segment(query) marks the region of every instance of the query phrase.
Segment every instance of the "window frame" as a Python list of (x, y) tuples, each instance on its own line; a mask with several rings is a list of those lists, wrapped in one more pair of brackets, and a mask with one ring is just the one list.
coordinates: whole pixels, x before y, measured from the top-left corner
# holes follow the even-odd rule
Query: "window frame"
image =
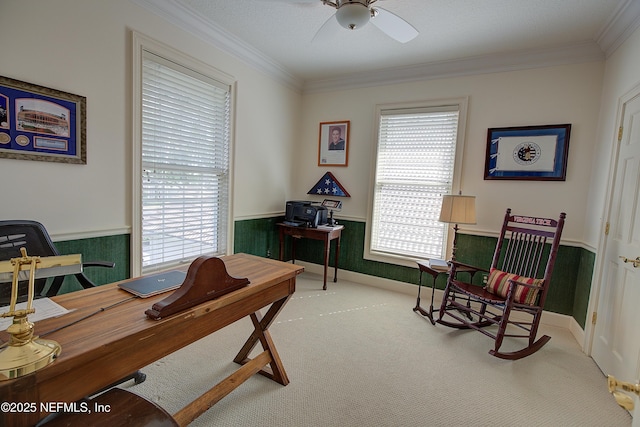
[[(385, 111), (400, 110), (449, 108), (457, 106), (459, 114), (456, 141), (452, 189), (452, 194), (458, 194), (461, 188), (463, 156), (467, 115), (468, 97), (439, 99), (402, 103), (376, 104), (375, 113), (374, 132), (375, 138), (374, 142), (375, 146), (372, 151), (371, 166), (371, 174), (369, 182), (369, 196), (363, 258), (367, 260), (412, 267), (416, 267), (416, 261), (422, 259), (414, 256), (385, 253), (373, 250), (371, 246), (373, 227), (373, 218), (375, 189), (378, 164), (377, 165), (379, 147), (380, 121)], [(449, 254), (451, 250), (453, 234), (450, 226), (447, 233), (445, 253)]]
[[(229, 122), (229, 132), (228, 199), (226, 232), (227, 232), (225, 253), (229, 254), (233, 252), (234, 229), (233, 224), (233, 176), (235, 137), (235, 119), (236, 81), (232, 76), (164, 44), (137, 32), (132, 31), (132, 65), (133, 72), (132, 87), (132, 221), (130, 249), (131, 249), (131, 273), (132, 277), (140, 276), (143, 272), (142, 265), (142, 187), (141, 178), (143, 173), (142, 158), (142, 64), (145, 51), (228, 86), (230, 91)], [(145, 273), (154, 269), (145, 269)], [(170, 267), (159, 267), (165, 269)]]

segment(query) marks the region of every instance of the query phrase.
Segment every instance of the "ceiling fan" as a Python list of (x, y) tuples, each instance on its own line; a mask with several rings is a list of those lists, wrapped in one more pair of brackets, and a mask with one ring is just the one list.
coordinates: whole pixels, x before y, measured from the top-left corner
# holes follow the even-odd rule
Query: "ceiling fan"
[(400, 42), (405, 43), (413, 39), (418, 35), (418, 31), (410, 24), (405, 20), (385, 9), (371, 6), (379, 0), (320, 0), (325, 5), (331, 6), (336, 9), (336, 13), (324, 23), (314, 38), (314, 40), (322, 37), (322, 34), (336, 21), (343, 27), (350, 30), (356, 30), (361, 28), (370, 22), (372, 23), (387, 35)]

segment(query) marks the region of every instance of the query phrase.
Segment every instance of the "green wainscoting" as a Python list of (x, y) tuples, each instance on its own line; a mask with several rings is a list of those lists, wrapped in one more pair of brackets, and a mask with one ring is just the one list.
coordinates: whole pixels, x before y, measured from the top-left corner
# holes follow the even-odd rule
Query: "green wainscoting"
[[(592, 274), (596, 255), (585, 249), (571, 246), (560, 246), (545, 310), (571, 316), (584, 328)], [(339, 222), (345, 226), (342, 236), (339, 266), (342, 269), (408, 283), (417, 284), (419, 274), (417, 269), (363, 259), (366, 222), (343, 220)], [(235, 252), (243, 252), (265, 257), (269, 253), (274, 258), (279, 258), (279, 239), (276, 225), (283, 217), (275, 218), (235, 221)], [(488, 267), (492, 258), (497, 238), (471, 235), (461, 233), (458, 237), (458, 260), (469, 264)], [(297, 245), (296, 259), (317, 264), (322, 264), (323, 245), (321, 241), (305, 240)], [(445, 279), (442, 275), (437, 282), (437, 288), (444, 289)], [(290, 244), (285, 245), (285, 259), (290, 259)], [(330, 264), (333, 265), (335, 243), (331, 246)], [(482, 280), (481, 275), (477, 275), (475, 280), (480, 284)]]
[(575, 292), (572, 315), (579, 325), (584, 329), (586, 325), (587, 313), (593, 274), (595, 263), (595, 254), (585, 249), (580, 249), (580, 259), (576, 281)]
[[(585, 249), (571, 246), (560, 246), (545, 310), (571, 316), (584, 328), (587, 315), (587, 308), (595, 259), (595, 254)], [(121, 235), (69, 241), (55, 242), (62, 254), (81, 253), (84, 261), (104, 260), (116, 262), (115, 269), (95, 268), (86, 268), (86, 274), (99, 285), (129, 278), (130, 267), (130, 235)], [(343, 220), (339, 222), (345, 226), (342, 236), (339, 264), (340, 269), (417, 285), (418, 269), (363, 259), (366, 226), (364, 222)], [(276, 224), (284, 218), (280, 217), (235, 221), (234, 253), (242, 252), (264, 257), (279, 258), (279, 238)], [(463, 262), (480, 266), (489, 266), (497, 238), (460, 233), (458, 239), (458, 259)], [(305, 240), (297, 245), (296, 259), (322, 265), (323, 246), (321, 241)], [(75, 279), (68, 279), (63, 286), (63, 291), (67, 292), (81, 288)], [(290, 243), (287, 237), (284, 259), (290, 259)], [(437, 282), (437, 288), (443, 289), (445, 284), (444, 275)], [(331, 247), (330, 263), (333, 264), (335, 243)], [(482, 277), (477, 275), (475, 280), (481, 283)]]
[[(56, 241), (55, 245), (61, 254), (81, 254), (83, 262), (94, 261), (108, 261), (116, 263), (114, 268), (93, 267), (89, 267), (84, 270), (85, 273), (95, 284), (100, 285), (122, 280), (129, 278), (130, 272), (130, 234), (119, 235), (75, 240), (71, 241)], [(62, 293), (74, 291), (82, 288), (75, 278), (68, 276), (65, 280), (61, 289)]]
[(284, 219), (283, 217), (274, 217), (270, 218), (236, 221), (234, 227), (234, 253), (245, 253), (263, 257), (267, 257), (277, 259), (279, 258), (279, 237), (276, 224)]

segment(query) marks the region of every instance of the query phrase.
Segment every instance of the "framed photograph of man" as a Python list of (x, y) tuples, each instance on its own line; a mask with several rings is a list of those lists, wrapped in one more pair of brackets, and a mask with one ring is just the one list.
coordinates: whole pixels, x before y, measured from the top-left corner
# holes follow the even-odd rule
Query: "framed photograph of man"
[(348, 166), (348, 154), (350, 121), (340, 121), (338, 122), (324, 122), (320, 123), (319, 136), (319, 143), (318, 166)]

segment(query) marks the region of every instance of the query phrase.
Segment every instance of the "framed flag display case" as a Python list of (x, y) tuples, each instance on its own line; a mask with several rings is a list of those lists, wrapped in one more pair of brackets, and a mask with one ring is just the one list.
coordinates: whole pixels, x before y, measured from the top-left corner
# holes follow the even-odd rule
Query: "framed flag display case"
[(571, 124), (496, 128), (488, 128), (484, 180), (536, 180), (565, 181), (566, 175)]
[(47, 161), (69, 163), (86, 164), (86, 98), (81, 96), (5, 77), (0, 76), (0, 157), (17, 159)]
[(330, 196), (339, 197), (351, 197), (347, 190), (342, 186), (331, 172), (326, 172), (320, 180), (309, 190), (307, 194), (314, 195)]

